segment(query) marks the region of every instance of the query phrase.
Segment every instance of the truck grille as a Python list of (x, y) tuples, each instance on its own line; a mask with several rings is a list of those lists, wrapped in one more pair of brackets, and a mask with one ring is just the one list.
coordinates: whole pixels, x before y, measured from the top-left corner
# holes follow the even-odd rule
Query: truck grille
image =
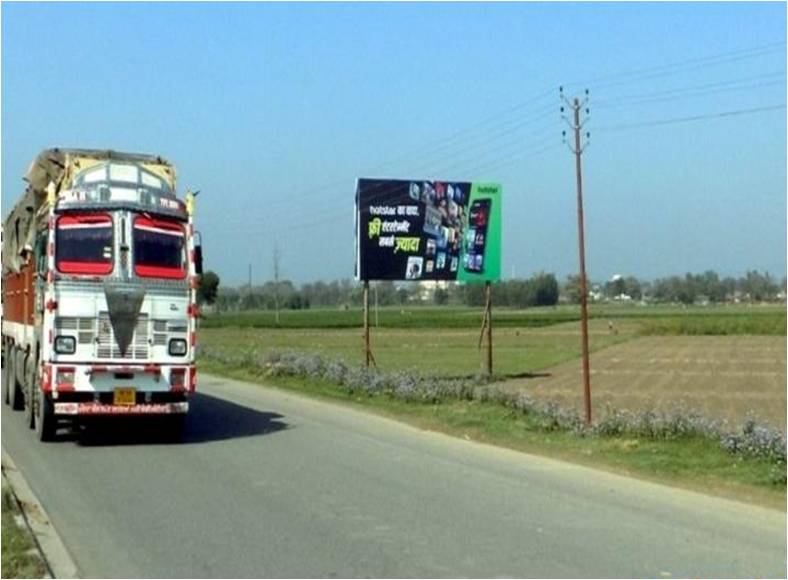
[(75, 331), (77, 335), (78, 344), (89, 344), (93, 342), (95, 335), (95, 319), (88, 317), (57, 317), (55, 320), (55, 329), (58, 331)]
[(97, 344), (97, 358), (130, 359), (139, 360), (148, 358), (149, 319), (147, 314), (139, 314), (132, 341), (125, 355), (121, 355), (120, 350), (117, 345), (108, 312), (100, 312), (98, 322), (99, 330)]

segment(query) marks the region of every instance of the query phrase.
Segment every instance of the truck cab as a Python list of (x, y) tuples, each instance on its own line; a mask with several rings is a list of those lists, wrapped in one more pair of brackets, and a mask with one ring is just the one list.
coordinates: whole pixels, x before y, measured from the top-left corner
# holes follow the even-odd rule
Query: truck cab
[[(60, 177), (47, 183), (31, 220), (33, 232), (27, 234), (28, 255), (22, 257), (18, 273), (6, 265), (4, 246), (4, 276), (25, 278), (18, 283), (34, 300), (16, 316), (10, 316), (20, 296), (4, 294), (3, 342), (12, 377), (4, 383), (6, 400), (26, 409), (31, 423), (42, 439), (51, 439), (62, 420), (91, 416), (144, 415), (166, 415), (175, 434), (180, 430), (196, 385), (195, 351), (197, 310), (196, 287), (201, 268), (201, 250), (196, 246), (193, 220), (194, 196), (181, 200), (176, 197), (174, 168), (161, 158), (144, 155), (76, 150), (56, 150), (42, 153), (28, 173), (30, 184), (41, 188), (44, 181), (34, 179), (43, 165), (45, 175)], [(12, 245), (17, 249), (24, 240), (16, 239)]]

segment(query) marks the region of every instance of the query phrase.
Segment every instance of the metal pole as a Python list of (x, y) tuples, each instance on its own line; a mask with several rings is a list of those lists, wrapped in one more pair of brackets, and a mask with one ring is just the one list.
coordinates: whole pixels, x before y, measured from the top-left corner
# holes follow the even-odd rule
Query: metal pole
[(575, 97), (573, 106), (574, 112), (574, 124), (576, 167), (577, 193), (578, 234), (579, 250), (581, 311), (582, 355), (583, 375), (584, 403), (586, 424), (590, 424), (592, 419), (591, 404), (590, 372), (588, 338), (587, 287), (585, 264), (584, 223), (582, 191), (581, 159), (580, 124), (580, 101)]
[(493, 353), (491, 309), (492, 309), (491, 284), (489, 280), (485, 283), (486, 297), (486, 334), (487, 342), (486, 365), (486, 372), (488, 376), (492, 376), (493, 368)]
[(365, 353), (365, 360), (366, 368), (370, 366), (371, 353), (370, 342), (369, 311), (369, 281), (365, 279), (363, 289), (364, 327)]

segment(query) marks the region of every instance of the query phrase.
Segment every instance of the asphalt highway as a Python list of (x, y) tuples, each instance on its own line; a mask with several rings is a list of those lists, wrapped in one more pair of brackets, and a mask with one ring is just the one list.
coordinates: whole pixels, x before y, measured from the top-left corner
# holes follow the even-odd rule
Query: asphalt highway
[(2, 444), (41, 501), (83, 577), (786, 577), (786, 514), (623, 477), (419, 430), (376, 416), (267, 388), (201, 375), (183, 444), (170, 444), (144, 435), (145, 424), (125, 425), (116, 431), (99, 429), (82, 436), (66, 433), (55, 443), (41, 444), (24, 425), (22, 414), (2, 407)]

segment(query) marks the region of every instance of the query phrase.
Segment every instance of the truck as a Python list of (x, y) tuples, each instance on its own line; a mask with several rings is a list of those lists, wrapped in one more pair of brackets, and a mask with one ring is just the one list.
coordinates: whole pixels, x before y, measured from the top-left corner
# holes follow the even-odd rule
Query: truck
[(91, 417), (154, 416), (169, 435), (179, 438), (196, 384), (195, 356), (197, 315), (196, 290), (202, 270), (202, 249), (193, 225), (195, 195), (189, 192), (181, 200), (176, 194), (176, 168), (161, 156), (102, 150), (54, 148), (42, 151), (32, 162), (24, 178), (27, 184), (23, 195), (4, 220), (2, 234), (2, 337), (3, 373), (2, 396), (6, 404), (25, 413), (25, 421), (41, 441), (53, 440), (61, 427), (80, 423)]

